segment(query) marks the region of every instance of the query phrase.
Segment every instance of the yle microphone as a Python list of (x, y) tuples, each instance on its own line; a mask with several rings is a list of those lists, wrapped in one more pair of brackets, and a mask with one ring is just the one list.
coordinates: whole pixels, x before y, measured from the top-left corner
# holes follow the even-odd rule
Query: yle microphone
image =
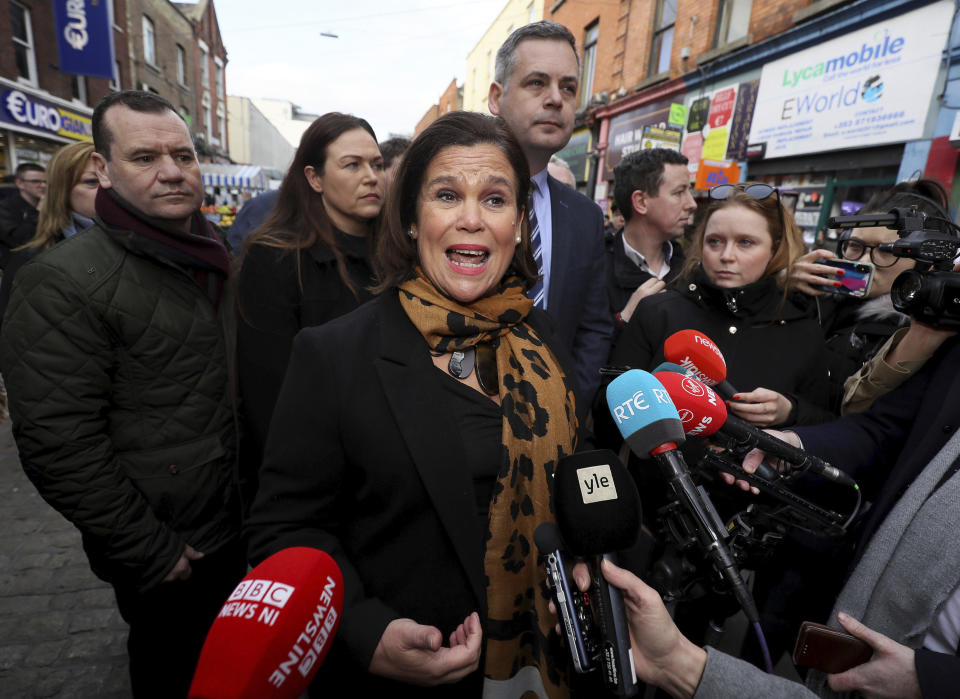
[(295, 699), (305, 691), (324, 660), (338, 627), (344, 598), (342, 575), (335, 561), (325, 552), (308, 547), (292, 547), (277, 552), (258, 565), (238, 584), (221, 609), (206, 637), (188, 696), (192, 699)]
[(709, 387), (692, 377), (669, 372), (656, 375), (668, 392), (683, 417), (684, 427), (687, 436), (708, 436), (718, 432), (732, 439), (738, 448), (757, 448), (776, 458), (789, 463), (799, 470), (808, 470), (838, 484), (855, 487), (855, 481), (847, 474), (826, 462), (766, 432), (727, 412), (725, 405)]
[(739, 392), (725, 380), (727, 371), (725, 360), (719, 347), (703, 333), (692, 329), (687, 329), (673, 333), (664, 341), (664, 356), (668, 361), (679, 365), (682, 369), (682, 373), (689, 373), (703, 383), (713, 387), (726, 399), (730, 399)]
[(634, 453), (642, 459), (654, 458), (675, 495), (693, 522), (693, 528), (702, 550), (725, 580), (751, 623), (759, 624), (758, 610), (725, 543), (726, 530), (705, 490), (694, 484), (688, 468), (676, 445), (685, 439), (683, 424), (668, 392), (660, 382), (646, 371), (630, 370), (615, 379), (608, 385), (606, 395), (609, 409), (622, 435)]
[(601, 561), (606, 558), (617, 564), (616, 552), (634, 546), (641, 524), (641, 510), (639, 496), (632, 478), (617, 456), (611, 450), (598, 450), (573, 454), (559, 459), (554, 478), (554, 500), (558, 527), (569, 552), (586, 559), (590, 571), (591, 583), (588, 604), (593, 607), (593, 623), (598, 633), (592, 645), (599, 658), (599, 664), (605, 687), (617, 696), (628, 697), (636, 695), (639, 691), (622, 593), (608, 583), (601, 570)]

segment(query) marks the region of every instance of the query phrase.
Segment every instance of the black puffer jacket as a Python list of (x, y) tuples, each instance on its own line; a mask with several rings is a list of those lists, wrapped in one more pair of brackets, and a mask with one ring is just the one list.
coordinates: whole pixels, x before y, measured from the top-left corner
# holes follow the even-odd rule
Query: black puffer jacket
[(727, 380), (739, 391), (751, 391), (759, 387), (775, 390), (791, 399), (795, 407), (786, 424), (815, 424), (835, 417), (825, 409), (828, 404), (828, 375), (823, 337), (817, 322), (804, 308), (783, 297), (773, 278), (763, 279), (753, 284), (735, 289), (720, 288), (710, 283), (698, 269), (690, 280), (675, 280), (670, 290), (642, 300), (611, 354), (611, 364), (651, 370), (664, 361), (663, 343), (672, 333), (685, 329), (699, 330), (715, 342), (724, 355), (727, 368)]
[(236, 433), (230, 373), (233, 302), (223, 297), (216, 309), (188, 271), (166, 260), (152, 241), (127, 231), (106, 228), (99, 220), (93, 227), (40, 254), (18, 271), (5, 318), (0, 364), (7, 385), (15, 435), (23, 468), (46, 500), (80, 529), (93, 571), (105, 580), (147, 589), (161, 582), (177, 561), (187, 543), (203, 553), (213, 551), (237, 536), (239, 527), (235, 480)]

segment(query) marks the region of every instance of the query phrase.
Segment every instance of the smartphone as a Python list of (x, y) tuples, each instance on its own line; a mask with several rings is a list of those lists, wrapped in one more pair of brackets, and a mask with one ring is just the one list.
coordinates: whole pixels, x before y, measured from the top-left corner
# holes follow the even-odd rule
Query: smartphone
[(871, 647), (866, 642), (839, 629), (812, 622), (806, 621), (800, 627), (793, 654), (793, 663), (822, 671), (829, 674), (843, 672), (851, 668), (869, 661), (873, 652)]
[(817, 289), (831, 293), (861, 298), (865, 297), (869, 293), (874, 273), (874, 264), (867, 262), (857, 262), (845, 260), (820, 258), (815, 263), (842, 269), (845, 274), (831, 279), (841, 282), (841, 286), (827, 285), (812, 285)]

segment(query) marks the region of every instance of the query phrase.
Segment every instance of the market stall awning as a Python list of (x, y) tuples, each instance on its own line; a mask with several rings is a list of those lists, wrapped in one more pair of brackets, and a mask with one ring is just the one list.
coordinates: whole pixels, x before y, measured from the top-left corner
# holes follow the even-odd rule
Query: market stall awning
[(200, 163), (201, 170), (204, 186), (210, 186), (229, 187), (247, 189), (266, 190), (269, 186), (269, 180), (260, 166), (250, 165)]

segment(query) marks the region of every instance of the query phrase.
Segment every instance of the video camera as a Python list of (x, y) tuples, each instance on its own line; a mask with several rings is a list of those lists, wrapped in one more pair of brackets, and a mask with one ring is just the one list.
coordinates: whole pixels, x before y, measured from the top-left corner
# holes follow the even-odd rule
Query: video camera
[(915, 269), (903, 272), (895, 279), (890, 292), (893, 305), (897, 310), (925, 323), (949, 330), (960, 330), (960, 274), (952, 272), (954, 260), (960, 255), (960, 228), (946, 219), (928, 217), (915, 206), (893, 208), (889, 213), (831, 217), (827, 223), (830, 228), (845, 230), (863, 227), (885, 227), (898, 231), (900, 238), (895, 242), (878, 245), (878, 249), (898, 257), (913, 259), (918, 263)]

